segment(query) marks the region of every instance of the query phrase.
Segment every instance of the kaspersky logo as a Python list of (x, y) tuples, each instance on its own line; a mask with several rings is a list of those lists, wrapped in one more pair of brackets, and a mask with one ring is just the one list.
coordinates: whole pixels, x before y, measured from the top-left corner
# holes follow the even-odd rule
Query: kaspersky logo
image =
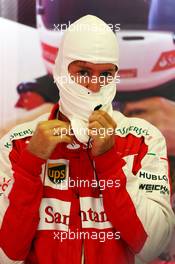
[(61, 183), (64, 179), (65, 181), (66, 175), (66, 165), (62, 163), (48, 163), (48, 177), (52, 183), (57, 184)]
[(153, 67), (152, 72), (161, 71), (166, 70), (171, 68), (175, 68), (175, 50), (171, 50), (173, 51), (163, 52), (156, 63), (157, 64)]

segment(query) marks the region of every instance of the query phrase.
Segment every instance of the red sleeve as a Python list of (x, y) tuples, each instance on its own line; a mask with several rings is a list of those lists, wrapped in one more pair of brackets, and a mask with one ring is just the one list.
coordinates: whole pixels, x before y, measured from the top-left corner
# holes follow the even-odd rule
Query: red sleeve
[(20, 154), (13, 148), (9, 154), (9, 162), (5, 165), (10, 167), (3, 168), (5, 172), (9, 171), (9, 174), (11, 174), (11, 180), (9, 186), (0, 198), (0, 211), (1, 219), (0, 242), (0, 246), (9, 259), (16, 260), (24, 260), (26, 257), (30, 249), (31, 243), (35, 235), (36, 230), (39, 222), (39, 209), (42, 196), (43, 189), (41, 180), (40, 176), (42, 165), (45, 161), (41, 159), (36, 157), (29, 152), (25, 148)]

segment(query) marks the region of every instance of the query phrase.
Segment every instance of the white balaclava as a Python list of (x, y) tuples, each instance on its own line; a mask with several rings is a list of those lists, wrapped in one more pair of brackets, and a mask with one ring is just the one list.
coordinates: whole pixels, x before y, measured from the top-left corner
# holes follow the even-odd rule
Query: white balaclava
[(113, 115), (112, 104), (116, 91), (116, 84), (115, 80), (100, 88), (100, 92), (93, 92), (72, 80), (68, 71), (68, 67), (70, 63), (76, 60), (99, 64), (100, 63), (111, 63), (118, 66), (118, 43), (115, 35), (109, 26), (96, 16), (88, 15), (81, 18), (69, 26), (69, 27), (65, 32), (61, 42), (58, 55), (56, 59), (53, 74), (55, 82), (59, 89), (60, 99), (59, 103), (61, 112), (69, 119), (76, 138), (82, 143), (86, 143), (89, 138), (88, 134), (83, 132), (87, 130), (89, 116), (97, 105), (102, 105), (101, 109), (107, 112), (112, 117)]

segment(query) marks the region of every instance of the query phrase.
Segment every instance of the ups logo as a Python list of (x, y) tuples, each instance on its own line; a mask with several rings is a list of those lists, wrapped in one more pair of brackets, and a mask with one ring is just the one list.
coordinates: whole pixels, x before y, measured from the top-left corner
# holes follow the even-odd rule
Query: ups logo
[(57, 163), (48, 163), (48, 176), (51, 182), (55, 184), (59, 184), (60, 183), (64, 180), (65, 180), (66, 176), (66, 166), (65, 164)]

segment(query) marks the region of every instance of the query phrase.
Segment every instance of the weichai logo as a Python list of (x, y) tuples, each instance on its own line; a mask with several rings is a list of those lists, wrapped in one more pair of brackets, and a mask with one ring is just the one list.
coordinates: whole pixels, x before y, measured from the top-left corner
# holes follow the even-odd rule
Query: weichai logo
[(66, 175), (66, 165), (62, 163), (48, 163), (48, 177), (52, 183), (57, 184), (61, 183), (64, 179), (65, 181)]
[(175, 50), (170, 50), (172, 51), (164, 52), (162, 53), (152, 70), (152, 72), (161, 71), (166, 70), (171, 68), (175, 68)]

